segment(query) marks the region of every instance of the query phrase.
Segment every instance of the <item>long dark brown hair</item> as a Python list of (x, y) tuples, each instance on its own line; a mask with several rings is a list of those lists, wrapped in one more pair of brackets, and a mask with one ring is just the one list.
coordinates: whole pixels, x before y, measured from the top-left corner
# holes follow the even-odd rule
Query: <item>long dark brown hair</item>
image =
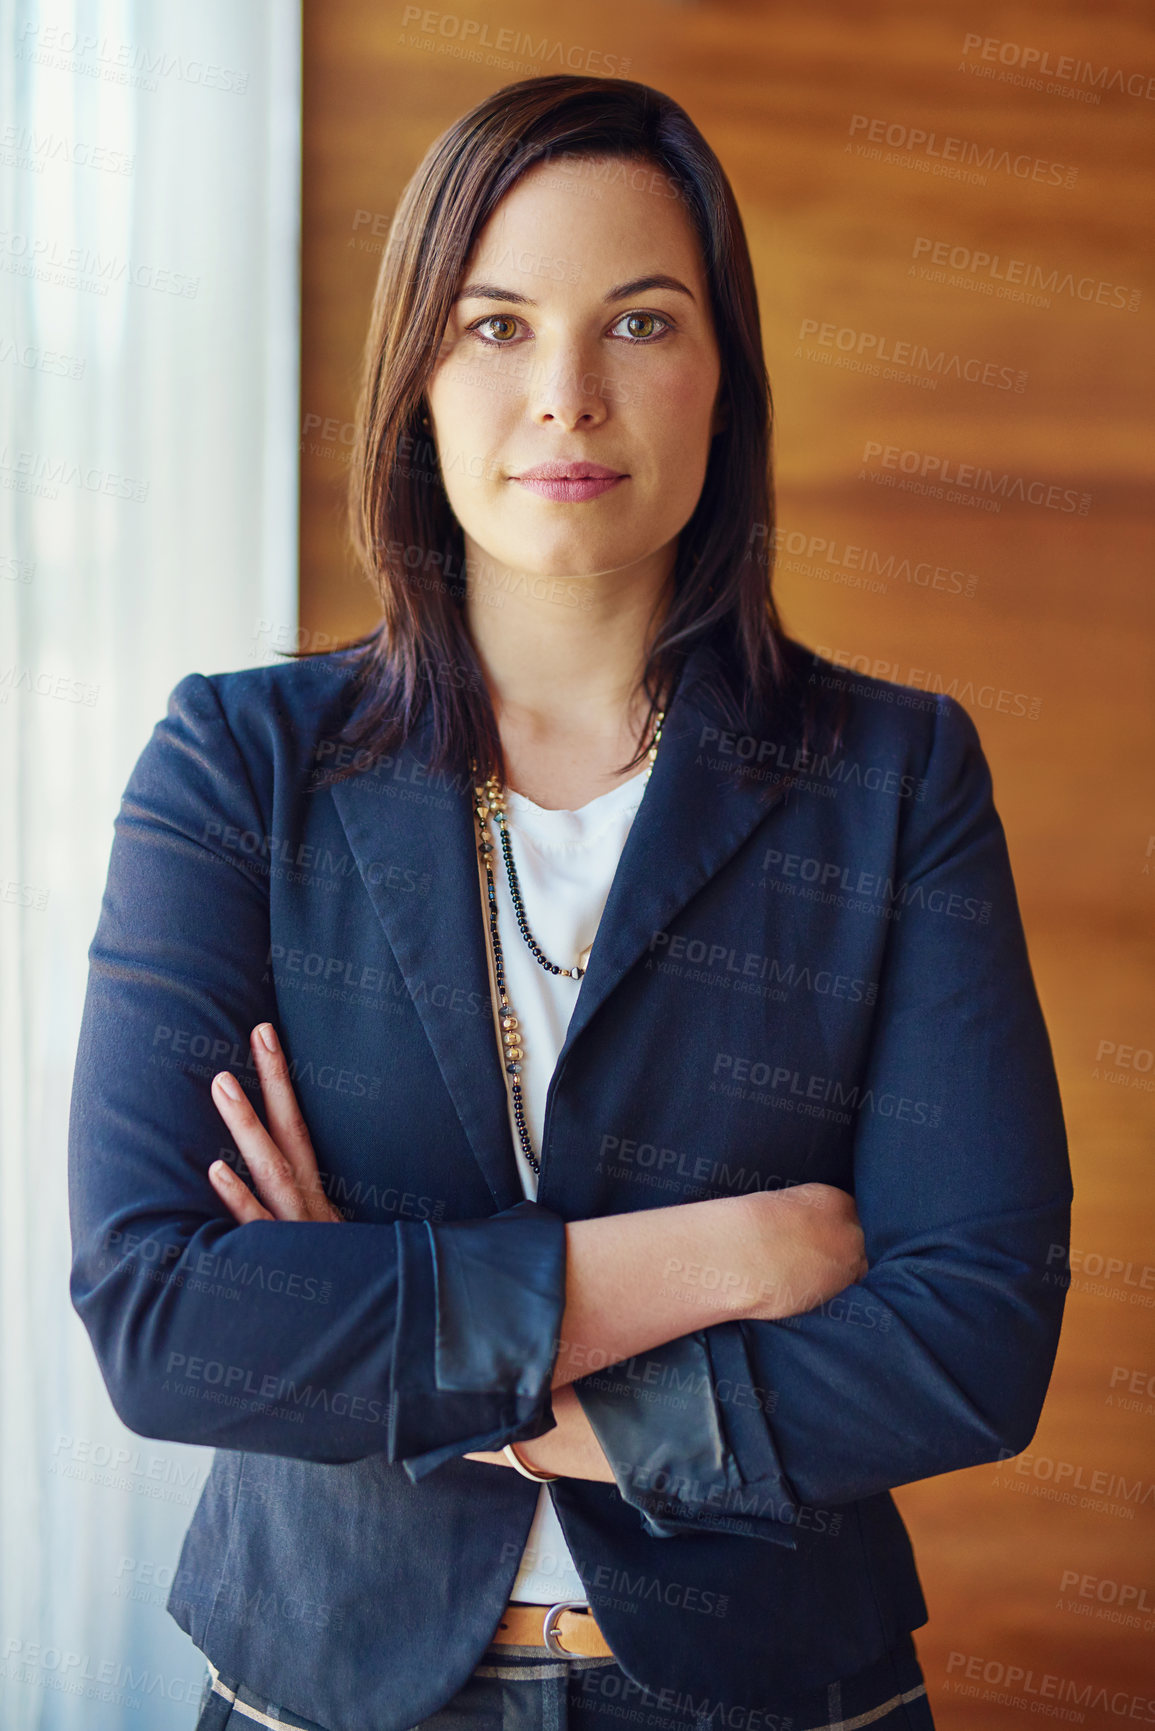
[(676, 100), (644, 83), (562, 74), (529, 79), (500, 88), (450, 126), (432, 145), (401, 196), (382, 257), (366, 346), (349, 473), (349, 533), (357, 560), (381, 599), (382, 619), (374, 630), (345, 647), (354, 662), (350, 709), (340, 736), (343, 763), (395, 752), (409, 736), (426, 703), (432, 707), (431, 773), (463, 774), (471, 759), (505, 783), (505, 763), (492, 704), (466, 624), (463, 531), (451, 511), (426, 423), (424, 394), (467, 262), (481, 229), (504, 196), (537, 162), (575, 158), (593, 175), (620, 163), (649, 165), (665, 173), (682, 202), (700, 243), (721, 365), (722, 430), (714, 436), (698, 505), (679, 536), (669, 602), (649, 641), (640, 685), (650, 705), (635, 755), (619, 774), (642, 762), (660, 696), (673, 689), (687, 652), (701, 642), (710, 646), (708, 684), (724, 716), (741, 729), (752, 697), (773, 694), (788, 680), (788, 648), (772, 595), (774, 509), (771, 448), (772, 400), (763, 354), (755, 282), (741, 218), (729, 182), (713, 150)]

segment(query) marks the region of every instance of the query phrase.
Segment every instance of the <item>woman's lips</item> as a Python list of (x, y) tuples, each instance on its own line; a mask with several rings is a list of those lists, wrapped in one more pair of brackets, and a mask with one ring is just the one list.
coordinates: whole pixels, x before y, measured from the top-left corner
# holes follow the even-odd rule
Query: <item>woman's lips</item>
[(527, 475), (522, 477), (515, 477), (519, 484), (545, 498), (558, 502), (579, 502), (595, 498), (607, 492), (629, 477), (622, 475), (599, 477), (565, 478), (544, 478)]

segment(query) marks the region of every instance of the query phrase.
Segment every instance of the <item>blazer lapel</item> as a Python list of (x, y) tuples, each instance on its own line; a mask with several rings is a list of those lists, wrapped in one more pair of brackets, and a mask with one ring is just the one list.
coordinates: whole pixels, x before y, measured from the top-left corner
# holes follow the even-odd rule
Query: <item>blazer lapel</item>
[[(786, 787), (774, 765), (781, 755), (774, 749), (761, 776), (740, 781), (741, 747), (731, 732), (728, 753), (719, 748), (728, 726), (696, 684), (706, 662), (701, 648), (690, 653), (665, 719), (652, 774), (626, 840), (611, 886), (558, 1061), (558, 1067), (617, 984), (688, 902), (734, 855), (766, 813), (784, 798)], [(764, 710), (755, 724), (755, 748), (777, 746), (769, 734), (770, 716)]]
[[(474, 833), (472, 785), (466, 776), (429, 777), (430, 711), (427, 705), (410, 738), (381, 771), (367, 770), (333, 785), (330, 790), (367, 893), (381, 922), (464, 1129), (499, 1211), (523, 1199), (512, 1143), (505, 1082), (497, 1052)], [(459, 992), (458, 1003), (481, 1005), (481, 1014), (471, 1014), (444, 1003), (445, 990)], [(399, 893), (389, 885), (414, 880), (429, 884), (428, 894)]]
[[(466, 777), (429, 778), (430, 712), (427, 706), (412, 735), (385, 769), (363, 771), (329, 789), (365, 887), (409, 990), (472, 1149), (500, 1210), (522, 1199), (491, 1005), (485, 924), (477, 872), (472, 783)], [(618, 863), (559, 1059), (559, 1065), (609, 995), (662, 929), (735, 852), (784, 791), (772, 774), (751, 783), (738, 781), (739, 756), (719, 755), (718, 738), (724, 726), (694, 686), (705, 662), (701, 648), (690, 654), (666, 716), (654, 767)], [(483, 1014), (470, 1015), (433, 1002), (433, 983), (460, 990), (464, 1002), (481, 1002)], [(407, 881), (405, 873), (429, 883), (428, 895), (400, 894), (389, 885)]]

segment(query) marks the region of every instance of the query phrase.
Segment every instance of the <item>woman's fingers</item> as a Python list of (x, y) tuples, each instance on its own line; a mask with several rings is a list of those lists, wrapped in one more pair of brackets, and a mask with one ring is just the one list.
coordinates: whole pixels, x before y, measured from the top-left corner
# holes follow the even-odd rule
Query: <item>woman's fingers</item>
[[(213, 1078), (212, 1089), (214, 1101), (247, 1164), (261, 1199), (269, 1212), (249, 1218), (269, 1218), (299, 1221), (310, 1217), (290, 1163), (265, 1129), (234, 1076), (225, 1070)], [(220, 1190), (234, 1213), (232, 1190), (230, 1186), (227, 1192)], [(248, 1188), (237, 1178), (239, 1191)]]
[(253, 1029), (251, 1045), (261, 1084), (270, 1134), (287, 1159), (306, 1208), (306, 1218), (322, 1221), (342, 1221), (343, 1215), (330, 1202), (323, 1186), (310, 1134), (296, 1098), (286, 1057), (272, 1025), (266, 1022)]
[(237, 1080), (226, 1070), (212, 1079), (213, 1098), (250, 1171), (260, 1201), (226, 1164), (217, 1161), (209, 1174), (216, 1190), (240, 1222), (261, 1219), (338, 1222), (344, 1218), (325, 1195), (308, 1129), (296, 1099), (286, 1058), (271, 1024), (265, 1023), (252, 1030), (251, 1047), (261, 1086), (267, 1122), (264, 1126)]
[(285, 1055), (271, 1023), (263, 1023), (252, 1030), (251, 1048), (260, 1080), (270, 1136), (285, 1157), (306, 1208), (305, 1219), (338, 1220), (343, 1217), (330, 1204), (323, 1188), (309, 1131), (297, 1101)]
[(245, 1224), (255, 1220), (271, 1220), (275, 1218), (256, 1198), (240, 1177), (222, 1160), (217, 1160), (210, 1166), (208, 1175), (217, 1193), (240, 1224)]

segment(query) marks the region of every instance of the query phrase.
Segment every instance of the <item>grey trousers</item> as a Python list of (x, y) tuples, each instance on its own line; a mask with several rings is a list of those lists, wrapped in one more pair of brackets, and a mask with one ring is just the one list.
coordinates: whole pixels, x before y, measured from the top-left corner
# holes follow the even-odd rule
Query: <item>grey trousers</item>
[[(717, 1698), (650, 1694), (626, 1676), (612, 1659), (553, 1660), (534, 1649), (491, 1645), (467, 1683), (441, 1708), (411, 1731), (730, 1731), (745, 1724), (747, 1731), (860, 1731), (877, 1726), (880, 1731), (935, 1731), (913, 1642), (908, 1635), (881, 1659), (854, 1676), (789, 1698), (776, 1692), (768, 1702), (738, 1706), (719, 1689)], [(281, 1731), (329, 1731), (248, 1689), (242, 1682), (218, 1672), (209, 1664), (194, 1731)]]

